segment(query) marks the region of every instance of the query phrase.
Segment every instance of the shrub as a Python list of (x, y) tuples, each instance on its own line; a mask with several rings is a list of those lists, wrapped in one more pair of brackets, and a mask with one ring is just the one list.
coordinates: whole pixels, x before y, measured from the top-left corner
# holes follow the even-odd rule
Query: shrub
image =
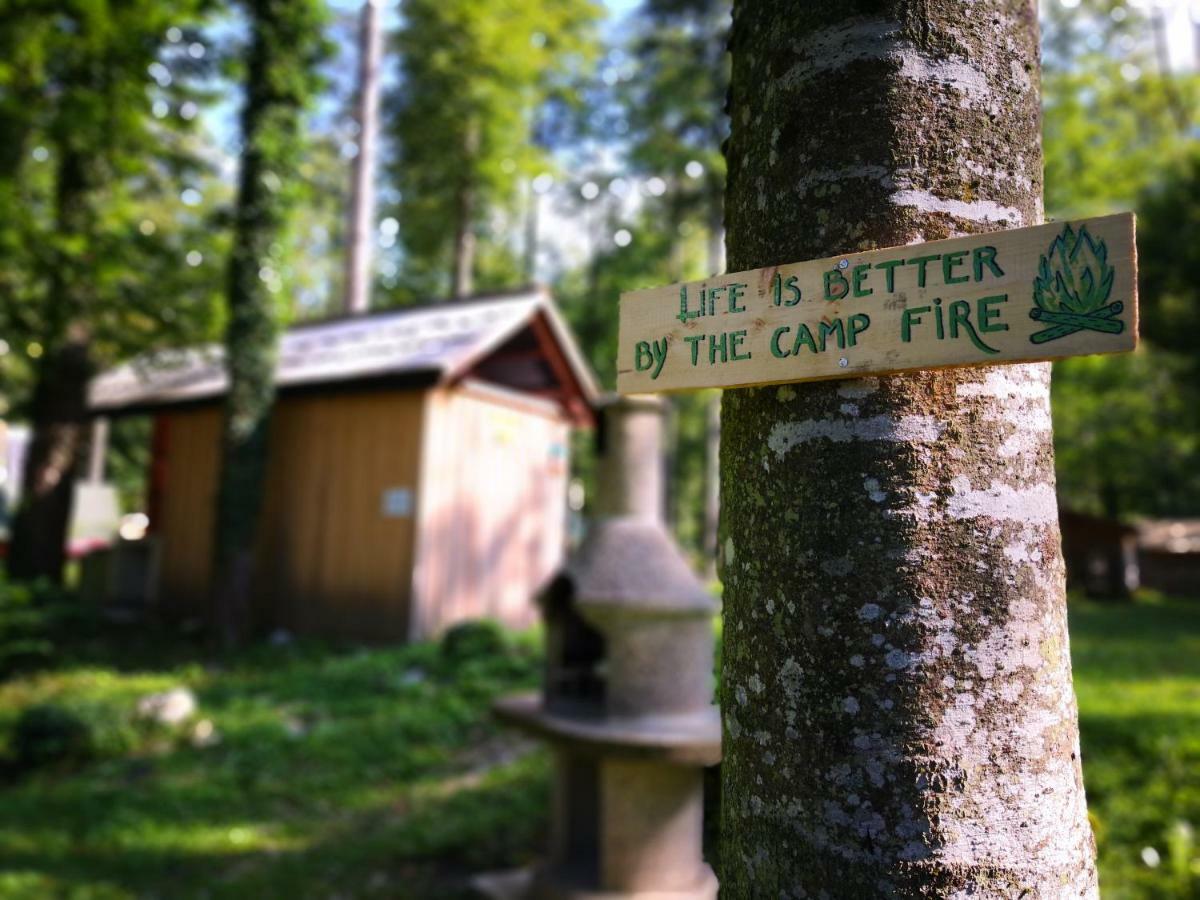
[(46, 610), (48, 591), (43, 584), (12, 584), (0, 576), (0, 678), (19, 672), (45, 665), (52, 655), (53, 647), (48, 635), (50, 628), (49, 617)]
[(506, 648), (505, 635), (500, 625), (487, 619), (460, 623), (449, 628), (441, 640), (441, 654), (444, 659), (453, 663), (460, 663), (478, 659), (504, 655)]
[(13, 729), (12, 748), (16, 763), (22, 770), (53, 764), (84, 761), (92, 755), (94, 747), (92, 728), (82, 717), (64, 707), (52, 704), (43, 704), (29, 707), (18, 718)]
[(54, 646), (51, 641), (38, 637), (21, 637), (10, 639), (5, 636), (0, 636), (0, 680), (4, 679), (23, 672), (39, 669), (50, 665), (54, 657)]

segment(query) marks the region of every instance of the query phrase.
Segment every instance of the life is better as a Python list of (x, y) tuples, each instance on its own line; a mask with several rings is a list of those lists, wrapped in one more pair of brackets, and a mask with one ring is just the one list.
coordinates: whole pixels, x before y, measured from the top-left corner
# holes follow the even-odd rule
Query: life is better
[[(904, 306), (898, 321), (900, 342), (911, 343), (915, 340), (968, 341), (982, 354), (991, 355), (1000, 352), (989, 344), (986, 335), (1010, 329), (1003, 319), (1003, 305), (1009, 301), (1006, 292), (969, 300), (952, 298), (955, 285), (978, 284), (1005, 276), (995, 246), (978, 246), (970, 249), (924, 254), (853, 265), (844, 259), (821, 274), (820, 299), (831, 304), (845, 304), (849, 310), (843, 314), (823, 316), (817, 323), (799, 321), (774, 327), (763, 348), (749, 346), (748, 328), (707, 329), (683, 336), (685, 364), (695, 367), (726, 365), (753, 358), (755, 353), (768, 353), (777, 360), (855, 347), (869, 335), (872, 323), (870, 311), (854, 311), (854, 300), (868, 304), (910, 288), (947, 288), (947, 297), (934, 297), (926, 305)], [(714, 286), (680, 285), (679, 312), (675, 317), (681, 322), (722, 317), (744, 317), (752, 313), (750, 287), (740, 281)], [(672, 348), (669, 337), (635, 342), (633, 367), (657, 380)], [(775, 307), (796, 307), (807, 298), (797, 275), (785, 275), (774, 273), (765, 293), (766, 302)], [(898, 301), (883, 299), (885, 305)]]

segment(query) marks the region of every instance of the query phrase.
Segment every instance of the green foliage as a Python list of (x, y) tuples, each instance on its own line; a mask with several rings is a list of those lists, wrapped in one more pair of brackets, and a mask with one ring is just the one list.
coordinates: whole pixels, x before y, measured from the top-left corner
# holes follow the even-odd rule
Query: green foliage
[[(507, 245), (504, 233), (487, 234), (487, 227), (498, 212), (508, 214), (511, 223), (521, 182), (552, 166), (547, 152), (533, 140), (541, 117), (551, 99), (570, 102), (570, 85), (585, 71), (595, 53), (595, 26), (601, 11), (595, 0), (507, 0), (499, 10), (493, 0), (411, 0), (404, 7), (404, 24), (396, 39), (401, 82), (387, 103), (390, 130), (398, 143), (392, 173), (402, 195), (398, 215), (404, 252), (404, 280), (427, 295), (445, 294), (457, 230), (480, 231), (493, 247)], [(506, 286), (487, 279), (487, 287)]]
[(278, 273), (281, 286), (275, 297), (281, 298), (277, 311), (283, 321), (335, 316), (344, 313), (344, 251), (346, 232), (346, 212), (349, 196), (346, 161), (341, 154), (339, 136), (311, 129), (291, 187), (296, 191), (292, 212), (288, 219), (284, 236), (279, 242), (281, 250)]
[[(1200, 507), (1200, 485), (1191, 462), (1200, 446), (1200, 370), (1198, 352), (1200, 260), (1193, 248), (1200, 243), (1200, 168), (1194, 149), (1194, 132), (1200, 108), (1200, 81), (1195, 74), (1169, 73), (1155, 44), (1156, 11), (1117, 0), (1084, 0), (1075, 7), (1044, 3), (1045, 70), (1043, 80), (1046, 207), (1050, 216), (1075, 217), (1136, 207), (1139, 214), (1139, 257), (1142, 348), (1133, 356), (1065, 360), (1055, 365), (1054, 414), (1059, 493), (1068, 506), (1110, 515), (1194, 515)], [(1108, 268), (1091, 243), (1058, 241), (1038, 279), (1038, 304), (1045, 309), (1086, 312), (1108, 302)]]
[[(52, 704), (85, 721), (96, 739), (93, 758), (72, 766), (32, 770), (5, 786), (0, 824), (0, 898), (102, 897), (300, 897), (313, 896), (448, 898), (469, 896), (465, 878), (476, 872), (524, 864), (544, 847), (548, 797), (547, 758), (493, 722), (488, 709), (497, 695), (535, 687), (541, 667), (534, 636), (504, 635), (503, 650), (455, 663), (434, 643), (405, 647), (367, 648), (302, 641), (285, 646), (254, 646), (215, 661), (194, 641), (169, 632), (118, 630), (95, 621), (88, 629), (47, 626), (58, 650), (50, 667), (0, 682), (0, 757), (12, 755), (16, 723), (30, 708)], [(195, 722), (181, 731), (138, 726), (133, 715), (140, 696), (181, 685), (194, 690), (200, 703)]]
[(1046, 211), (1053, 217), (1076, 217), (1126, 209), (1164, 168), (1189, 150), (1200, 97), (1200, 76), (1167, 72), (1155, 51), (1153, 20), (1143, 9), (1119, 0), (1085, 0), (1069, 8), (1055, 2), (1043, 4), (1044, 65), (1042, 87), (1043, 92)]
[(189, 56), (182, 41), (171, 44), (165, 36), (169, 26), (181, 26), (180, 33), (193, 42), (202, 37), (195, 29), (207, 4), (204, 0), (140, 1), (117, 4), (80, 2), (52, 4), (8, 4), (0, 40), (0, 123), (6, 138), (0, 166), (0, 329), (11, 352), (0, 356), (0, 390), (20, 407), (41, 360), (50, 360), (72, 324), (85, 328), (93, 358), (102, 364), (134, 351), (175, 343), (212, 330), (214, 310), (211, 266), (182, 264), (188, 251), (215, 260), (221, 239), (212, 237), (211, 223), (180, 201), (184, 189), (203, 185), (208, 171), (192, 133), (197, 102), (205, 99), (196, 86), (206, 76), (208, 63)]
[[(649, 205), (639, 221), (625, 226), (632, 231), (632, 241), (624, 248), (614, 246), (598, 251), (587, 268), (566, 272), (555, 285), (555, 295), (592, 366), (604, 385), (614, 388), (617, 333), (616, 299), (621, 292), (665, 283), (670, 280), (669, 273), (673, 235), (659, 224), (659, 208)], [(616, 228), (615, 223), (609, 222), (607, 228)]]
[(443, 636), (440, 645), (443, 658), (453, 663), (460, 663), (475, 659), (482, 659), (503, 654), (506, 644), (504, 631), (497, 622), (481, 620), (460, 623), (451, 627)]
[[(317, 66), (329, 50), (322, 31), (326, 5), (318, 0), (251, 0), (245, 5), (251, 27), (245, 67), (245, 100), (241, 116), (242, 156), (227, 287), (226, 367), (231, 381), (226, 402), (222, 467), (218, 501), (216, 555), (219, 571), (225, 572), (233, 556), (252, 544), (261, 499), (269, 415), (274, 396), (274, 374), (278, 324), (275, 295), (281, 288), (282, 245), (291, 206), (299, 192), (296, 173), (305, 143), (301, 134), (302, 119), (318, 87)], [(227, 617), (226, 628), (237, 630), (236, 615)]]
[[(609, 235), (621, 226), (632, 233), (628, 247), (603, 246), (582, 269), (562, 275), (555, 292), (602, 382), (611, 386), (615, 378), (616, 336), (615, 300), (621, 292), (706, 275), (724, 266), (721, 248), (725, 165), (721, 146), (728, 129), (723, 105), (728, 82), (728, 61), (725, 51), (730, 14), (728, 0), (646, 0), (632, 20), (632, 33), (627, 42), (629, 66), (616, 65), (622, 54), (612, 54), (620, 85), (614, 94), (629, 131), (622, 141), (628, 168), (639, 175), (664, 179), (666, 189), (662, 198), (646, 198), (635, 222), (603, 221), (600, 231)], [(668, 519), (682, 545), (701, 560), (706, 484), (707, 394), (673, 397), (668, 437), (670, 468)], [(586, 453), (576, 456), (580, 473), (589, 484), (591, 473)], [(592, 178), (603, 186), (605, 178)]]
[(1062, 73), (1047, 72), (1044, 83), (1044, 130), (1046, 210), (1054, 217), (1075, 217), (1116, 211), (1127, 207), (1165, 165), (1180, 157), (1191, 139), (1187, 131), (1181, 131), (1171, 114), (1165, 85), (1178, 83), (1193, 109), (1200, 98), (1200, 83), (1177, 76), (1164, 78), (1147, 73), (1131, 84), (1121, 76), (1121, 66), (1134, 64), (1101, 58), (1084, 60), (1085, 68)]
[[(611, 246), (598, 252), (587, 268), (565, 273), (555, 285), (555, 296), (603, 386), (615, 387), (615, 362), (617, 354), (617, 319), (613, 312), (615, 299), (621, 292), (665, 284), (677, 277), (699, 277), (704, 273), (703, 229), (687, 219), (674, 228), (661, 227), (670, 198), (657, 202), (648, 201), (637, 221), (623, 224), (633, 235), (628, 247)], [(707, 404), (708, 392), (673, 397), (668, 442), (674, 445), (669, 458), (672, 469), (668, 516), (682, 545), (699, 559), (702, 551), (706, 455)], [(592, 493), (591, 445), (580, 439), (573, 454), (576, 472), (583, 480), (589, 497)], [(681, 258), (688, 266), (682, 273), (673, 270)], [(609, 221), (605, 227), (615, 229), (617, 223)]]
[(13, 757), (20, 769), (26, 770), (52, 764), (84, 762), (93, 754), (93, 738), (87, 723), (80, 717), (68, 709), (54, 704), (42, 704), (29, 707), (19, 715), (13, 727), (11, 741)]
[[(646, 0), (640, 11), (638, 32), (630, 48), (637, 68), (623, 90), (630, 128), (629, 162), (635, 171), (668, 177), (669, 199), (674, 221), (697, 220), (710, 232), (710, 242), (719, 242), (723, 233), (722, 208), (725, 178), (725, 161), (721, 146), (729, 130), (724, 107), (729, 78), (729, 61), (726, 49), (731, 13), (729, 0)], [(721, 260), (713, 257), (704, 261), (706, 275), (715, 269)], [(700, 169), (689, 171), (689, 164), (698, 164)], [(721, 256), (710, 249), (710, 257)]]
[(1138, 243), (1140, 272), (1141, 327), (1144, 335), (1162, 348), (1185, 355), (1191, 366), (1190, 381), (1200, 388), (1200, 152), (1193, 150), (1189, 157), (1167, 171), (1160, 183), (1150, 188), (1141, 200)]
[(0, 575), (0, 681), (14, 674), (39, 669), (51, 663), (55, 654), (54, 632), (77, 620), (78, 608), (72, 604), (65, 602), (62, 590), (46, 583), (11, 584)]
[(133, 0), (117, 3), (71, 0), (65, 3), (6, 3), (0, 47), (0, 124), (7, 142), (0, 170), (0, 274), (0, 410), (11, 404), (31, 421), (34, 433), (25, 467), (26, 490), (13, 520), (9, 570), (24, 577), (60, 578), (71, 503), (70, 477), (84, 443), (87, 381), (97, 368), (125, 355), (200, 335), (213, 324), (213, 292), (201, 265), (216, 245), (185, 207), (200, 200), (196, 187), (206, 168), (188, 134), (198, 108), (189, 85), (202, 75), (204, 47), (196, 40), (182, 47), (183, 27), (193, 28), (207, 4), (204, 0)]
[(153, 430), (154, 422), (150, 417), (118, 417), (111, 422), (109, 451), (107, 455), (106, 480), (117, 488), (121, 511), (145, 511), (149, 505), (147, 472), (150, 472)]
[[(397, 896), (433, 899), (464, 896), (467, 874), (525, 863), (543, 851), (549, 798), (546, 756), (525, 752), (487, 713), (496, 696), (537, 685), (540, 669), (536, 635), (504, 635), (503, 650), (455, 663), (435, 644), (369, 649), (302, 641), (286, 646), (253, 646), (215, 663), (193, 641), (168, 632), (117, 630), (52, 611), (71, 602), (48, 597), (33, 608), (58, 652), (41, 671), (0, 681), (0, 756), (12, 758), (17, 721), (32, 708), (52, 705), (85, 722), (95, 739), (93, 757), (72, 767), (30, 771), (6, 787), (0, 817), (0, 898), (180, 896), (189, 897)], [(1200, 604), (1152, 599), (1125, 605), (1071, 601), (1071, 626), (1075, 679), (1080, 706), (1084, 773), (1106, 898), (1189, 898), (1200, 888), (1194, 826), (1200, 819), (1200, 736)], [(188, 686), (199, 696), (198, 720), (211, 723), (215, 740), (131, 725), (138, 697), (178, 685)], [(23, 592), (19, 603), (0, 603), (0, 625), (30, 598)]]
[(1083, 511), (1116, 516), (1138, 513), (1171, 516), (1193, 515), (1200, 500), (1200, 475), (1194, 463), (1200, 448), (1200, 415), (1194, 394), (1181, 388), (1182, 360), (1145, 343), (1133, 354), (1071, 358), (1056, 364), (1052, 390), (1059, 495), (1064, 505)]
[(689, 551), (699, 572), (703, 573), (709, 570), (711, 562), (703, 545), (708, 481), (708, 435), (711, 404), (720, 402), (718, 391), (706, 390), (679, 394), (670, 398), (673, 422), (673, 476), (668, 502), (668, 517), (674, 534), (682, 547)]

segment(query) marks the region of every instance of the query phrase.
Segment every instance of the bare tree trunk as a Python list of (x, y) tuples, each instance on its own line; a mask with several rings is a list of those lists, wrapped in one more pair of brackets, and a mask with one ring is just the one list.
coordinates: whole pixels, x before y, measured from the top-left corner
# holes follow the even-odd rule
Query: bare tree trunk
[[(456, 218), (451, 277), (452, 276), (451, 292), (454, 299), (469, 297), (473, 291), (474, 262), (476, 247), (476, 238), (474, 227), (476, 192), (469, 175), (464, 171), (463, 179), (458, 188), (456, 199)], [(464, 137), (464, 148), (467, 159), (473, 158), (478, 149), (480, 137), (478, 123), (470, 122)]]
[[(1080, 767), (1076, 705), (1072, 689), (1051, 435), (1048, 365), (1034, 364), (728, 391), (722, 409), (722, 569), (725, 597), (722, 895), (730, 897), (1096, 897), (1097, 881)], [(1036, 6), (1031, 0), (893, 0), (888, 3), (739, 0), (734, 13), (727, 240), (733, 270), (1039, 222), (1042, 210)]]
[(1191, 116), (1188, 104), (1181, 95), (1172, 70), (1168, 43), (1166, 13), (1162, 8), (1155, 7), (1149, 12), (1154, 38), (1156, 64), (1163, 81), (1164, 90), (1172, 115), (1181, 134), (1188, 134), (1191, 129)]
[(668, 216), (668, 225), (671, 237), (670, 250), (668, 261), (669, 276), (673, 282), (683, 280), (685, 273), (685, 246), (680, 233), (680, 228), (683, 221), (683, 213), (681, 201), (676, 193), (672, 192), (667, 202)]
[(709, 201), (709, 214), (707, 242), (707, 268), (709, 273), (716, 275), (724, 273), (725, 269), (725, 253), (724, 210), (721, 185), (714, 185)]
[(457, 200), (458, 206), (452, 266), (452, 296), (456, 299), (468, 297), (473, 291), (473, 273), (476, 239), (473, 227), (474, 190), (468, 185), (464, 185), (460, 188)]
[(382, 36), (380, 26), (380, 0), (364, 0), (360, 16), (358, 91), (356, 117), (359, 127), (357, 140), (358, 152), (353, 163), (347, 239), (345, 309), (347, 313), (360, 314), (369, 311), (372, 273), (371, 265), (375, 199), (374, 183), (378, 137), (380, 59), (382, 54)]
[(534, 190), (532, 182), (526, 182), (527, 202), (525, 221), (522, 269), (524, 278), (526, 284), (533, 284), (536, 278), (539, 235), (539, 224), (541, 200), (541, 195)]
[(105, 478), (110, 436), (110, 423), (107, 417), (96, 417), (92, 422), (89, 439), (88, 460), (86, 476), (87, 481), (94, 484), (102, 484)]

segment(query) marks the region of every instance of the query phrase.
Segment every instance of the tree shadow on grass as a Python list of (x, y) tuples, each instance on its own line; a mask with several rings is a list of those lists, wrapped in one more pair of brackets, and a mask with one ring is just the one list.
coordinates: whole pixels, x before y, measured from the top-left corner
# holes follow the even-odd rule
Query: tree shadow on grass
[[(162, 791), (78, 790), (27, 798), (26, 803), (3, 803), (0, 822), (0, 872), (20, 873), (20, 893), (7, 893), (0, 877), (0, 896), (64, 896), (279, 897), (377, 897), (446, 898), (466, 895), (467, 880), (475, 872), (526, 864), (544, 844), (547, 797), (546, 758), (531, 753), (486, 771), (460, 773), (452, 778), (381, 787), (370, 802), (354, 802), (350, 808), (304, 808), (303, 798), (295, 798), (300, 811), (264, 810), (254, 797), (247, 802), (204, 789), (172, 785)], [(44, 829), (21, 837), (21, 827), (33, 817)]]

